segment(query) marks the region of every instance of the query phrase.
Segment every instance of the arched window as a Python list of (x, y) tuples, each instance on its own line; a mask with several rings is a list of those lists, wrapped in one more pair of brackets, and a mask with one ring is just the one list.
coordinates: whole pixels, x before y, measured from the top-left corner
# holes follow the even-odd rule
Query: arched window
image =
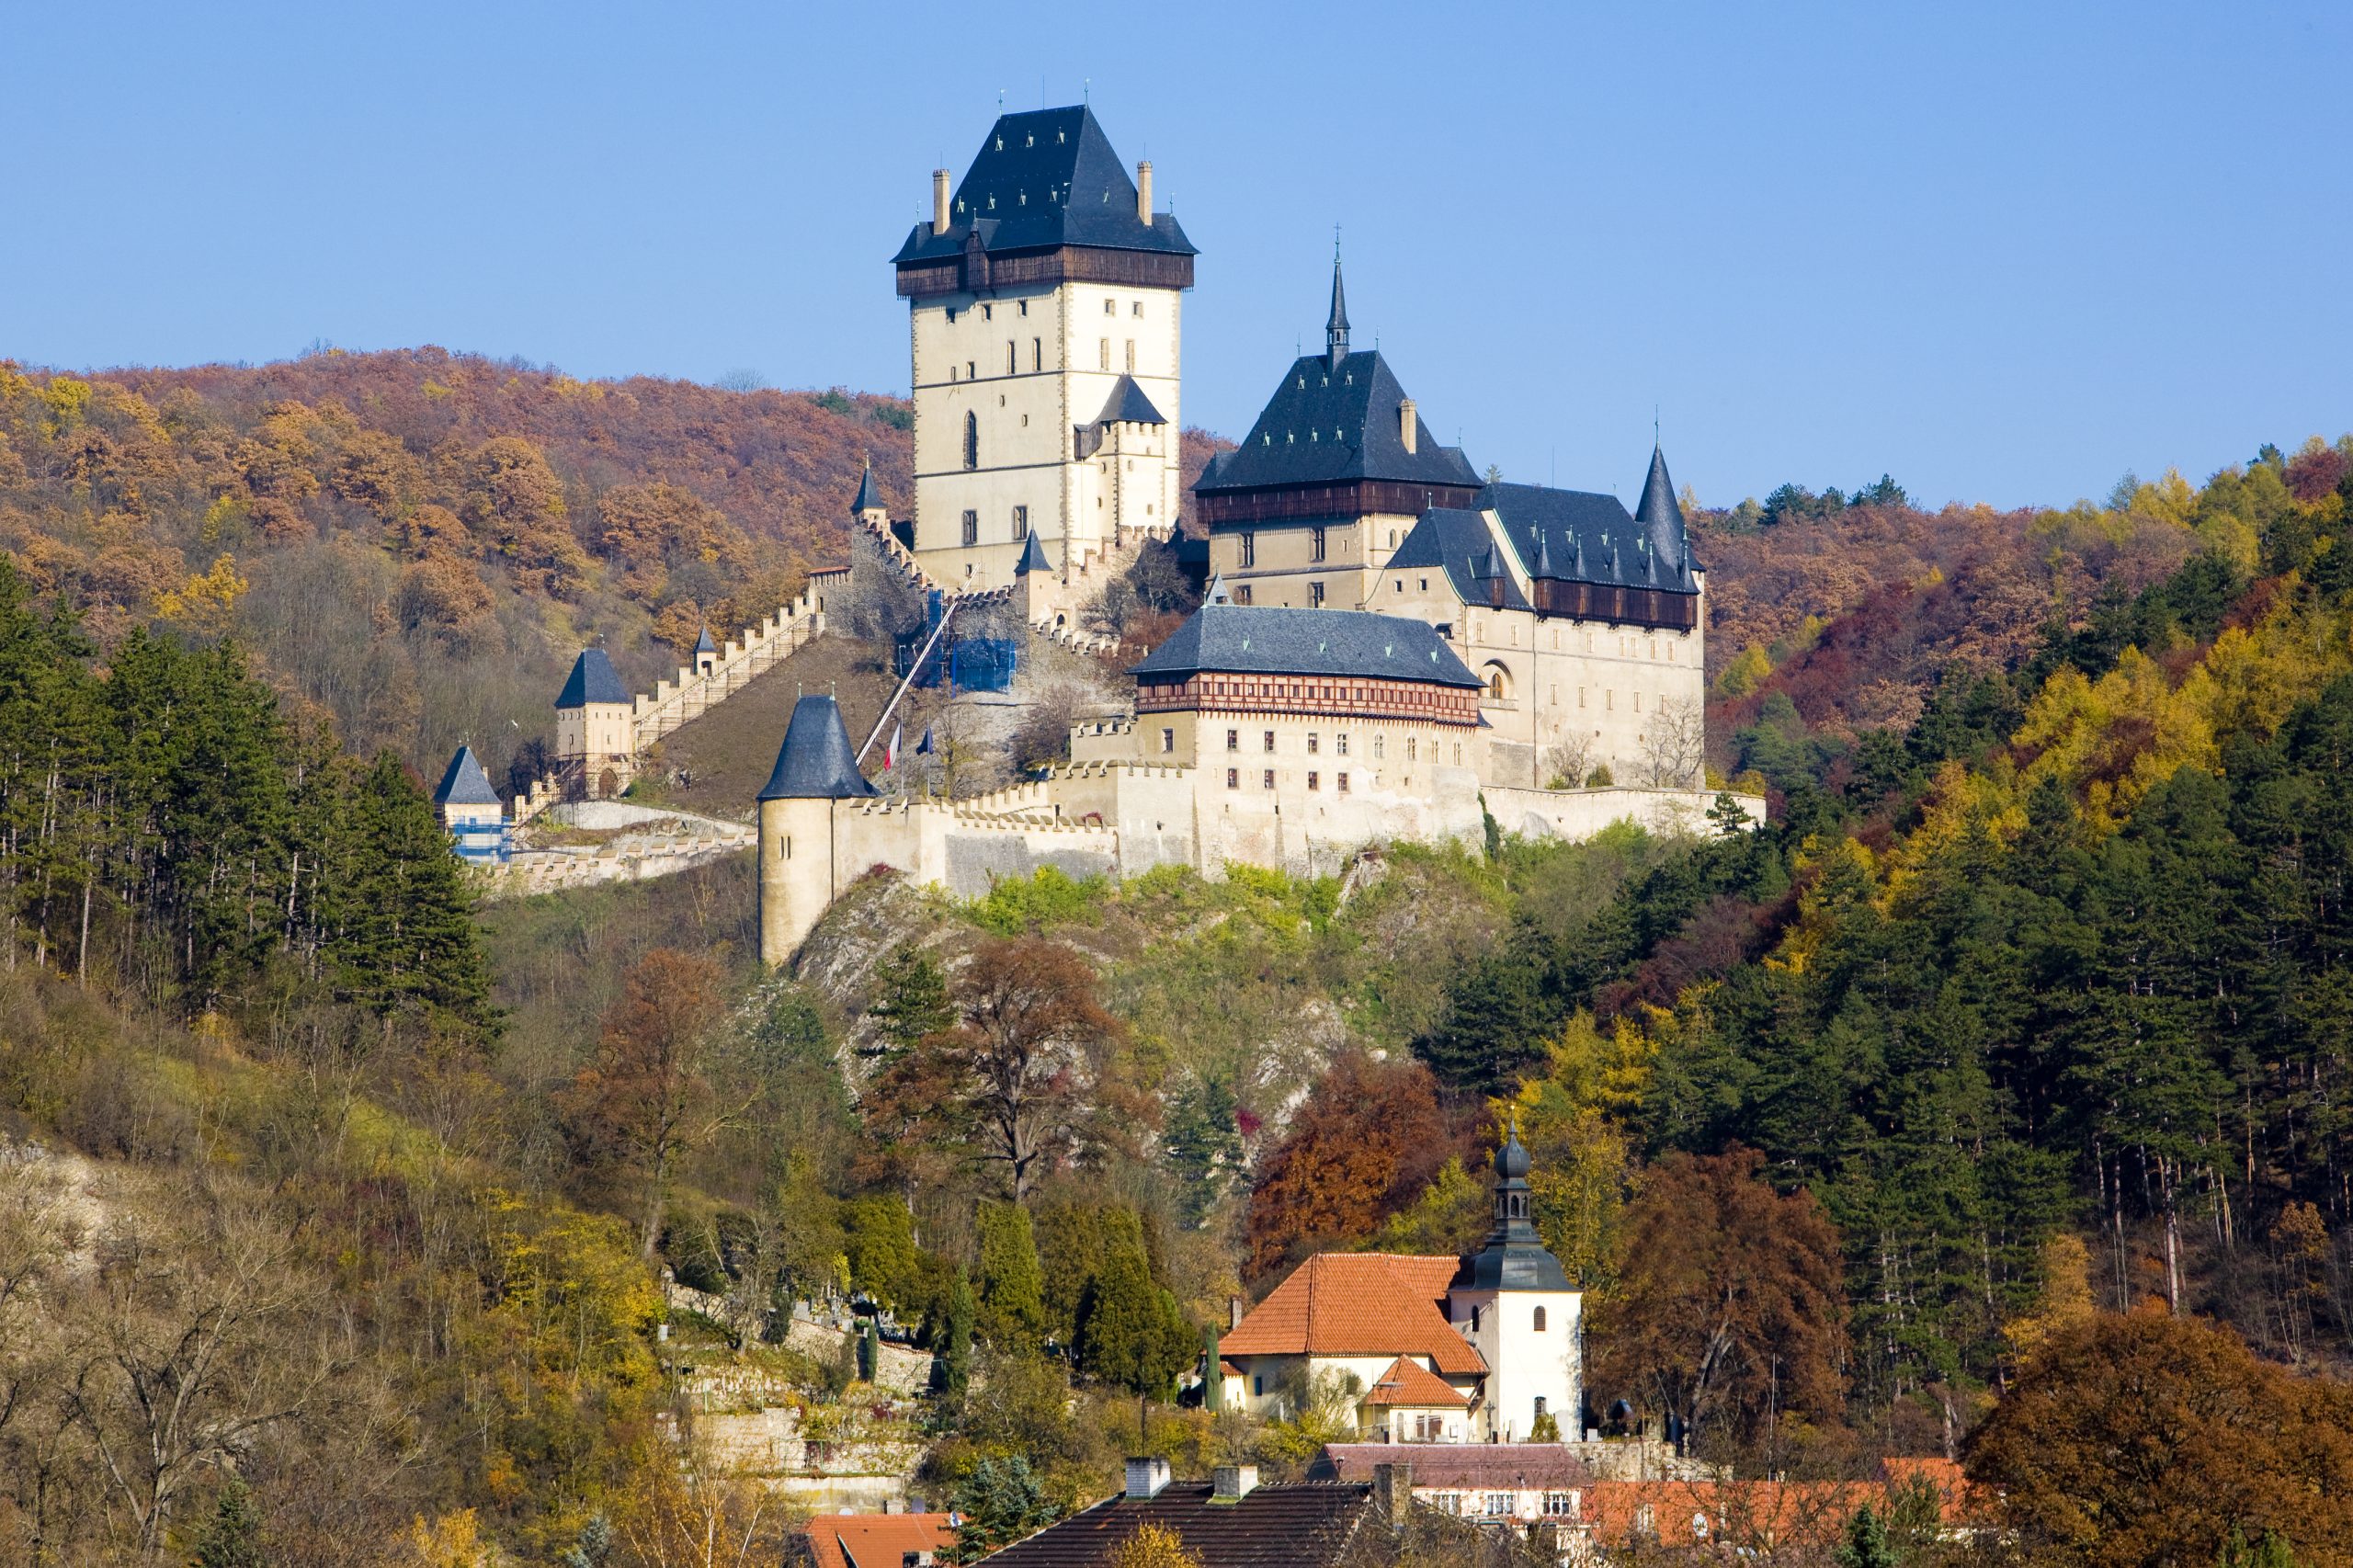
[(968, 471), (978, 467), (979, 444), (977, 414), (968, 411), (965, 423), (963, 455), (963, 465)]
[(1547, 1312), (1540, 1304), (1534, 1309), (1533, 1321), (1533, 1332), (1543, 1333), (1547, 1328)]
[(1490, 663), (1485, 667), (1487, 696), (1490, 700), (1499, 702), (1506, 700), (1510, 694), (1507, 668), (1499, 663)]

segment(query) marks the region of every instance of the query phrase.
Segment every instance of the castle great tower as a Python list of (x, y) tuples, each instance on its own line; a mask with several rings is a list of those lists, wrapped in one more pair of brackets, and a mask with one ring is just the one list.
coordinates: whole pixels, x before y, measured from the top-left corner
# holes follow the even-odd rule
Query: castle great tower
[(1181, 504), (1178, 450), (1182, 292), (1192, 285), (1196, 252), (1172, 214), (1154, 212), (1152, 165), (1139, 163), (1132, 179), (1088, 108), (1082, 106), (1001, 116), (952, 193), (949, 170), (934, 171), (932, 221), (915, 225), (894, 257), (898, 293), (911, 303), (911, 381), (915, 416), (914, 553), (936, 583), (959, 593), (1008, 585), (1033, 537), (1060, 578), (1143, 534), (1173, 529)]

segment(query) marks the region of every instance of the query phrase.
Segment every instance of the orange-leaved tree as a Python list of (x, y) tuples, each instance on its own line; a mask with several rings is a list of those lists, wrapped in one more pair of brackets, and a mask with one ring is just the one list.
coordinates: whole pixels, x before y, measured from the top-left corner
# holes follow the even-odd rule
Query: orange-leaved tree
[(1247, 1223), (1248, 1273), (1261, 1278), (1323, 1246), (1346, 1247), (1371, 1236), (1383, 1221), (1410, 1203), (1455, 1151), (1437, 1102), (1435, 1079), (1418, 1062), (1379, 1062), (1353, 1054), (1336, 1061), (1298, 1111), (1284, 1140), (1265, 1157), (1252, 1195)]

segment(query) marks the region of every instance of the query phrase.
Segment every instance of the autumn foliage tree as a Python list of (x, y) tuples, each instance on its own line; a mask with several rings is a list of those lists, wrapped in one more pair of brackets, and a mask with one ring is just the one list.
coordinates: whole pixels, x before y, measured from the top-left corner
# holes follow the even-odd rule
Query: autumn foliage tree
[(604, 1019), (597, 1059), (578, 1074), (563, 1099), (574, 1144), (591, 1165), (634, 1178), (638, 1185), (642, 1253), (650, 1258), (660, 1237), (665, 1206), (679, 1158), (748, 1109), (748, 1101), (723, 1098), (712, 1084), (713, 1034), (722, 1010), (720, 968), (708, 958), (657, 948), (629, 972), (623, 994)]
[(1336, 1062), (1300, 1108), (1285, 1139), (1264, 1158), (1251, 1199), (1246, 1238), (1249, 1274), (1262, 1278), (1323, 1246), (1342, 1246), (1371, 1235), (1387, 1217), (1411, 1202), (1452, 1152), (1430, 1072), (1417, 1063), (1376, 1062), (1365, 1055), (1348, 1055)]
[(1737, 1149), (1717, 1156), (1671, 1155), (1652, 1167), (1627, 1213), (1618, 1288), (1597, 1307), (1593, 1329), (1595, 1389), (1600, 1399), (1626, 1398), (1643, 1415), (1674, 1417), (1687, 1431), (1722, 1428), (1737, 1438), (1756, 1437), (1777, 1413), (1790, 1411), (1830, 1422), (1839, 1415), (1846, 1337), (1840, 1237), (1811, 1192), (1778, 1193), (1762, 1178), (1756, 1153)]
[(2049, 1335), (1967, 1448), (1966, 1463), (1971, 1479), (1997, 1491), (2004, 1519), (2029, 1561), (2096, 1568), (2202, 1568), (2222, 1560), (2230, 1544), (2275, 1538), (2290, 1547), (2296, 1563), (2328, 1568), (2353, 1562), (2353, 1388), (2259, 1362), (2229, 1328), (2154, 1309), (2076, 1321)]

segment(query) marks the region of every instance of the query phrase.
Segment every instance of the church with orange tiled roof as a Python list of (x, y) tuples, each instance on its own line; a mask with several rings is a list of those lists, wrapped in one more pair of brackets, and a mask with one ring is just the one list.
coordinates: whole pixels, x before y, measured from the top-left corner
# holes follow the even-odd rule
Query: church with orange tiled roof
[(1379, 1442), (1511, 1443), (1528, 1441), (1542, 1421), (1564, 1438), (1579, 1435), (1582, 1401), (1582, 1296), (1536, 1234), (1529, 1214), (1529, 1155), (1514, 1130), (1495, 1156), (1495, 1225), (1480, 1250), (1462, 1257), (1325, 1253), (1308, 1259), (1219, 1340), (1217, 1404), (1278, 1419), (1290, 1415), (1305, 1392), (1340, 1377), (1353, 1381), (1359, 1435)]

